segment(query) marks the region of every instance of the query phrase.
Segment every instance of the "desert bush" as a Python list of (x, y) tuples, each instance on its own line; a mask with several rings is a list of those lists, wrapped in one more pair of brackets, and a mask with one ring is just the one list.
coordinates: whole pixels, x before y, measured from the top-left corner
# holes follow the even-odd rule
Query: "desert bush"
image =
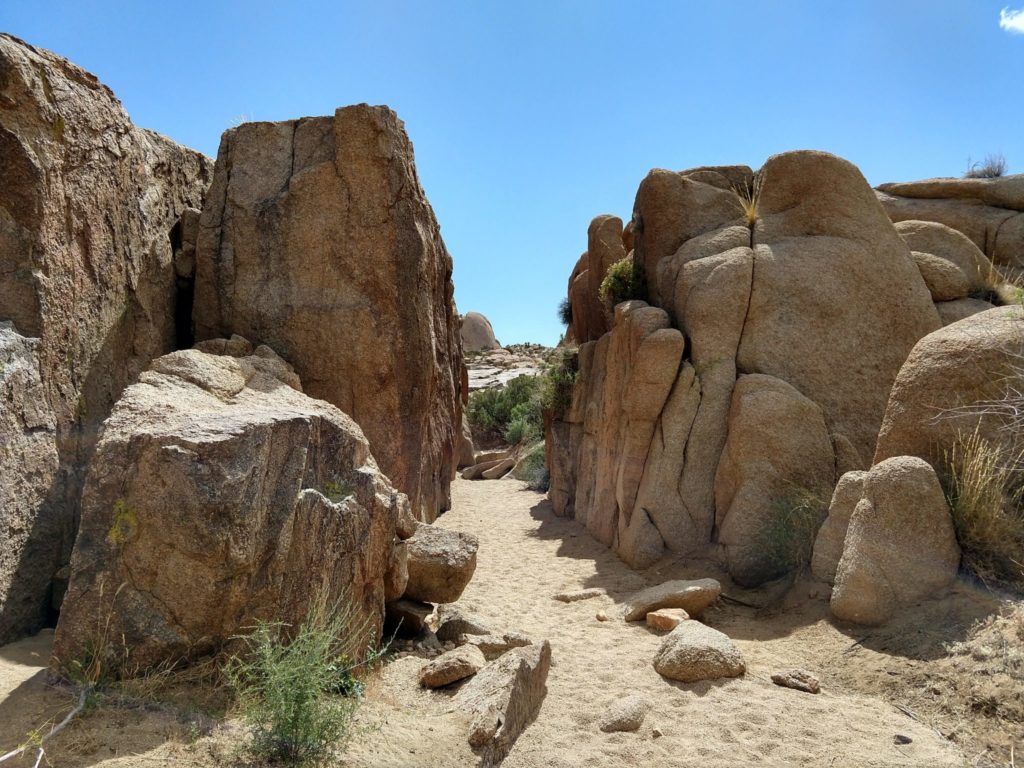
[(773, 563), (776, 575), (802, 571), (810, 562), (817, 532), (828, 513), (830, 498), (828, 489), (793, 486), (771, 504), (770, 514), (762, 531), (762, 546), (769, 562)]
[(562, 418), (570, 407), (572, 403), (573, 390), (578, 373), (578, 353), (570, 351), (562, 350), (552, 358), (545, 370), (540, 383), (540, 403), (543, 409), (550, 411), (555, 418)]
[(964, 178), (996, 178), (1005, 175), (1007, 168), (1007, 162), (1005, 158), (1002, 154), (990, 154), (985, 157), (984, 161), (972, 163), (968, 159), (968, 168), (964, 174)]
[(755, 175), (749, 184), (738, 185), (733, 187), (739, 206), (742, 211), (747, 227), (752, 229), (760, 217), (759, 204), (762, 188), (762, 179), (761, 175)]
[[(471, 426), (475, 431), (503, 437), (514, 444), (528, 434), (530, 426), (528, 420), (534, 416), (539, 420), (539, 384), (536, 377), (523, 375), (512, 379), (502, 388), (485, 389), (475, 392), (470, 395), (466, 413)], [(521, 423), (512, 426), (513, 420)]]
[(562, 324), (567, 327), (571, 326), (573, 318), (572, 307), (570, 300), (567, 298), (563, 298), (558, 307), (558, 317)]
[(622, 302), (635, 299), (646, 300), (647, 296), (646, 283), (641, 265), (635, 263), (632, 256), (628, 256), (610, 265), (601, 283), (599, 290), (599, 297), (607, 307), (612, 308)]
[(546, 463), (545, 447), (543, 442), (536, 445), (527, 452), (522, 461), (522, 465), (519, 472), (519, 478), (525, 481), (530, 489), (539, 492), (545, 492), (549, 489), (550, 475)]
[(355, 670), (376, 660), (382, 652), (371, 647), (372, 634), (368, 619), (358, 620), (346, 598), (331, 607), (322, 599), (315, 599), (306, 619), (296, 628), (277, 622), (258, 622), (248, 634), (238, 637), (243, 649), (225, 666), (226, 676), (235, 692), (237, 708), (249, 731), (248, 749), (255, 758), (299, 765), (323, 763), (334, 751), (344, 747), (353, 730), (353, 721), (363, 689)]
[(1014, 441), (1000, 442), (987, 439), (977, 432), (962, 434), (946, 454), (947, 486), (946, 491), (962, 553), (962, 566), (982, 580), (1019, 586), (1024, 585), (1024, 451)]

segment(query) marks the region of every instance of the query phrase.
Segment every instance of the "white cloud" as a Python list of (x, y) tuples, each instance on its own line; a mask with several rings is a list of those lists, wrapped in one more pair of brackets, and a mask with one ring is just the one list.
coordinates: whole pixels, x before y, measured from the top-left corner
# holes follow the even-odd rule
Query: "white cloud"
[(1011, 10), (1007, 7), (1002, 9), (1000, 13), (1000, 27), (1010, 33), (1024, 34), (1024, 9), (1018, 10)]

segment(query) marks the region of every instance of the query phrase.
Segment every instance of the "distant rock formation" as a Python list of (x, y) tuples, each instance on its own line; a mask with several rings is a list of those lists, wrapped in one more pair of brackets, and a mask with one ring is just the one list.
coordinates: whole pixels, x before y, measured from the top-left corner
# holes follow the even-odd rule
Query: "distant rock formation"
[(1024, 173), (991, 179), (941, 178), (913, 182), (881, 184), (877, 189), (878, 197), (892, 221), (919, 220), (937, 222), (961, 232), (975, 244), (989, 260), (1009, 276), (1018, 277), (1024, 274)]
[(144, 669), (215, 651), (259, 618), (295, 624), (303, 619), (315, 597), (330, 605), (343, 598), (357, 622), (367, 622), (375, 639), (380, 638), (385, 600), (398, 598), (406, 587), (403, 579), (394, 584), (389, 573), (405, 574), (405, 549), (395, 535), (413, 530), (407, 499), (381, 474), (357, 425), (334, 406), (305, 396), (293, 370), (265, 346), (255, 350), (237, 337), (234, 344), (208, 342), (200, 346), (236, 354), (219, 355), (194, 349), (162, 356), (122, 396), (106, 424), (89, 470), (83, 495), (81, 530), (75, 546), (69, 589), (55, 637), (55, 659), (64, 663), (95, 652), (97, 617), (110, 622), (106, 637), (116, 638), (114, 652), (128, 648), (127, 669)]
[(482, 314), (477, 312), (469, 312), (461, 317), (461, 339), (463, 352), (481, 352), (499, 349), (502, 347), (495, 337), (490, 321)]
[(190, 342), (187, 316), (188, 280), (180, 291), (173, 261), (181, 242), (180, 215), (188, 208), (199, 208), (213, 168), (208, 159), (157, 134), (134, 126), (119, 101), (96, 77), (60, 57), (0, 33), (0, 321), (9, 321), (0, 335), (0, 385), (5, 403), (0, 422), (0, 530), (5, 532), (0, 554), (0, 643), (40, 628), (61, 595), (51, 595), (52, 578), (70, 556), (76, 525), (81, 476), (101, 424), (123, 389), (156, 357)]
[[(632, 566), (647, 567), (665, 552), (696, 553), (714, 544), (723, 545), (733, 578), (751, 586), (792, 568), (787, 529), (790, 514), (815, 496), (822, 516), (839, 473), (868, 467), (894, 379), (915, 342), (941, 325), (932, 296), (909, 251), (860, 172), (848, 162), (822, 152), (800, 151), (773, 156), (757, 174), (742, 166), (650, 172), (638, 189), (632, 224), (633, 258), (646, 276), (648, 301), (627, 301), (616, 308), (609, 333), (579, 347), (579, 371), (570, 408), (548, 429), (551, 495), (557, 514), (573, 514)], [(758, 547), (775, 538), (780, 547)], [(610, 225), (600, 216), (596, 228)]]
[(389, 108), (362, 105), (339, 108), (334, 115), (271, 123), (247, 123), (224, 133), (199, 228), (194, 320), (198, 340), (237, 334), (269, 346), (296, 367), (308, 393), (340, 408), (361, 426), (383, 471), (410, 499), (415, 515), (428, 522), (449, 506), (449, 487), (455, 471), (457, 443), (461, 433), (461, 344), (453, 301), (452, 262), (415, 171), (412, 146), (400, 120)]

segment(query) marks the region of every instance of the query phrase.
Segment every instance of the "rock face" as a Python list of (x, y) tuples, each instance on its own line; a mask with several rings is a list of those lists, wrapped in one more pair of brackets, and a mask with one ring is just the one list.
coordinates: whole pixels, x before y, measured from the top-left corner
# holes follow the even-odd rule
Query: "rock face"
[(406, 543), (408, 552), (408, 580), (405, 597), (415, 600), (437, 603), (451, 603), (456, 601), (470, 581), (475, 570), (478, 545), (476, 537), (463, 532), (454, 531), (428, 524), (416, 524), (415, 533)]
[(1009, 387), (1022, 387), (1020, 363), (1024, 347), (1024, 314), (1019, 306), (1006, 306), (979, 313), (936, 331), (919, 341), (902, 367), (894, 385), (882, 425), (874, 458), (876, 463), (894, 456), (919, 456), (937, 468), (945, 467), (946, 455), (961, 434), (971, 434), (977, 429), (987, 441), (999, 441), (1004, 423), (999, 413), (989, 409), (987, 415), (970, 407), (1001, 400)]
[(506, 756), (520, 734), (536, 716), (547, 692), (546, 681), (551, 662), (550, 644), (546, 640), (539, 644), (513, 649), (482, 669), (454, 697), (455, 702), (470, 715), (471, 719), (468, 741), (488, 765), (497, 764)]
[(687, 683), (739, 676), (745, 673), (745, 666), (742, 656), (726, 635), (697, 621), (687, 621), (680, 624), (666, 636), (654, 660), (654, 667), (661, 676)]
[(846, 535), (851, 517), (857, 505), (864, 496), (864, 479), (868, 473), (863, 471), (852, 471), (842, 475), (834, 491), (827, 517), (817, 534), (814, 546), (811, 567), (815, 577), (830, 584), (834, 583), (839, 562), (842, 556)]
[(579, 259), (570, 277), (568, 289), (568, 296), (572, 311), (572, 321), (568, 334), (580, 344), (597, 339), (610, 329), (608, 311), (599, 295), (601, 284), (610, 266), (626, 256), (632, 245), (620, 219), (612, 215), (606, 214), (594, 218), (588, 228), (588, 249)]
[(913, 220), (937, 222), (960, 232), (968, 238), (998, 267), (1018, 276), (1024, 268), (1024, 173), (992, 179), (935, 179), (905, 183), (890, 183), (879, 186), (877, 194), (887, 213), (894, 222)]
[(830, 603), (833, 614), (843, 620), (864, 624), (881, 624), (897, 610), (948, 587), (956, 577), (960, 556), (951, 514), (935, 472), (928, 463), (917, 457), (902, 456), (887, 459), (874, 466), (863, 479), (863, 495), (851, 515)]
[[(633, 218), (634, 258), (646, 274), (650, 305), (633, 301), (617, 306), (609, 334), (579, 347), (577, 376), (570, 408), (552, 417), (547, 430), (552, 503), (557, 514), (574, 516), (633, 567), (650, 567), (666, 550), (690, 556), (719, 543), (726, 545), (733, 577), (752, 585), (779, 573), (759, 549), (759, 534), (792, 490), (821, 489), (824, 500), (841, 471), (864, 468), (873, 451), (892, 383), (915, 342), (940, 326), (939, 313), (909, 250), (859, 171), (838, 157), (804, 150), (775, 156), (756, 174), (741, 166), (650, 172), (638, 189)], [(748, 217), (742, 201), (755, 200)]]
[(399, 519), (409, 514), (407, 498), (393, 489), (372, 460), (367, 441), (353, 421), (333, 406), (302, 394), (292, 369), (265, 346), (250, 356), (236, 358), (189, 350), (162, 356), (123, 394), (105, 426), (84, 486), (82, 527), (74, 550), (68, 596), (57, 627), (54, 655), (63, 665), (84, 657), (95, 637), (97, 621), (108, 617), (116, 647), (103, 650), (117, 654), (122, 640), (130, 651), (129, 662), (143, 669), (216, 649), (260, 617), (292, 623), (301, 620), (318, 592), (329, 604), (343, 599), (378, 638)]
[(460, 332), (463, 352), (482, 352), (502, 348), (496, 339), (490, 322), (483, 314), (475, 312), (469, 312), (461, 317)]
[(415, 171), (412, 147), (398, 118), (387, 108), (362, 105), (338, 109), (333, 117), (306, 118), (278, 123), (248, 123), (224, 133), (199, 228), (194, 320), (198, 340), (238, 334), (269, 346), (294, 365), (310, 395), (332, 403), (353, 418), (365, 432), (381, 468), (408, 497), (418, 518), (429, 521), (448, 506), (461, 424), (461, 347), (451, 279), (452, 263)]
[[(0, 494), (0, 528), (13, 531), (0, 571), (0, 643), (41, 627), (49, 605), (50, 579), (70, 555), (75, 532), (81, 477), (99, 427), (120, 393), (154, 358), (190, 341), (188, 330), (176, 324), (176, 316), (189, 297), (187, 277), (180, 296), (172, 257), (180, 245), (179, 217), (188, 208), (200, 208), (211, 170), (208, 159), (155, 133), (134, 127), (115, 95), (92, 75), (64, 59), (0, 33), (0, 320), (12, 321), (19, 334), (30, 339), (37, 378), (29, 403), (13, 402), (12, 414), (3, 416), (0, 442), (26, 452), (4, 477)], [(17, 502), (6, 496), (6, 489), (17, 489)], [(30, 413), (17, 414), (24, 404)]]

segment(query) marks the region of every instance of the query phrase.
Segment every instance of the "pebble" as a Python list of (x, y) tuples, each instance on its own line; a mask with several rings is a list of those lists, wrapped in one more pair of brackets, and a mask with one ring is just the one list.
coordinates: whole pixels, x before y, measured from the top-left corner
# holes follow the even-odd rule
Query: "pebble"
[(603, 610), (599, 610), (596, 614), (596, 619), (599, 621), (604, 622), (608, 620), (608, 616), (607, 612)]

